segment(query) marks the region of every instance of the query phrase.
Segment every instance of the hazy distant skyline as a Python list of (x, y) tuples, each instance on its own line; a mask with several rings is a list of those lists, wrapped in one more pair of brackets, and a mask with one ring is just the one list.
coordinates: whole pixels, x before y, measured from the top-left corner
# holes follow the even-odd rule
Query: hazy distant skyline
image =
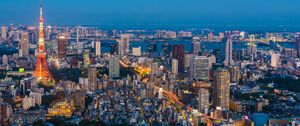
[[(88, 25), (111, 24), (216, 24), (223, 25), (230, 24), (253, 25), (300, 25), (300, 8), (299, 10), (300, 1), (296, 0), (44, 0), (44, 13), (45, 23), (51, 25)], [(0, 0), (0, 24), (38, 24), (39, 8), (39, 0)]]

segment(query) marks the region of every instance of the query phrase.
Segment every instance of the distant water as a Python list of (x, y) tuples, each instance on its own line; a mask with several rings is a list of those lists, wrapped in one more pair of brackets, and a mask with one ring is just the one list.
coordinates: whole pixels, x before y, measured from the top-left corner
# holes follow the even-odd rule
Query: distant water
[[(164, 44), (169, 45), (184, 45), (185, 51), (187, 52), (191, 52), (193, 47), (192, 41), (188, 40), (179, 40), (181, 41), (176, 41), (160, 42), (162, 41), (154, 42), (130, 42), (130, 50), (134, 47), (141, 47), (142, 52), (146, 52), (148, 50), (148, 46), (152, 44), (156, 44), (157, 46), (157, 52), (161, 52)], [(217, 49), (224, 50), (226, 42), (201, 42), (201, 47), (206, 50), (210, 50)], [(101, 51), (105, 53), (109, 53), (111, 49), (111, 45), (117, 45), (117, 42), (115, 41), (101, 41), (102, 48)], [(247, 47), (247, 43), (245, 42), (236, 42), (234, 43), (233, 44), (233, 49), (246, 49)], [(288, 42), (281, 42), (280, 45), (285, 48), (294, 48), (294, 43)], [(258, 45), (257, 48), (260, 49), (270, 49), (270, 46), (262, 45)]]

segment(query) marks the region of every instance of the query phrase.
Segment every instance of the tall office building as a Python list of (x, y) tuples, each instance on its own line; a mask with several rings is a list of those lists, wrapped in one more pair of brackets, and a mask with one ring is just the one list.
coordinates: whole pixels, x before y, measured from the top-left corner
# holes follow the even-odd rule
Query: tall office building
[(176, 59), (172, 59), (172, 73), (175, 75), (179, 74), (178, 73), (178, 60)]
[(172, 58), (174, 58), (178, 60), (178, 72), (179, 74), (183, 74), (184, 72), (184, 66), (185, 68), (184, 63), (184, 58), (185, 54), (184, 49), (184, 45), (173, 45), (172, 52)]
[(231, 66), (229, 67), (230, 75), (230, 81), (233, 83), (238, 83), (240, 79), (241, 74), (240, 71), (239, 66)]
[(57, 39), (58, 45), (57, 43), (58, 47), (58, 52), (57, 50), (58, 54), (58, 57), (61, 58), (65, 58), (66, 56), (67, 50), (66, 52), (67, 48), (66, 50), (67, 42), (67, 37), (63, 35), (59, 35)]
[(121, 57), (129, 54), (129, 47), (130, 35), (128, 34), (124, 34), (120, 36), (122, 37), (121, 38), (118, 42), (118, 53), (120, 56)]
[(214, 75), (213, 88), (213, 107), (221, 107), (223, 109), (229, 110), (229, 106), (230, 92), (230, 75), (228, 71), (225, 69), (219, 68), (215, 71)]
[(222, 51), (224, 50), (218, 49), (214, 49), (213, 51), (213, 55), (215, 55), (216, 61), (216, 63), (220, 64), (224, 63), (225, 57), (224, 53)]
[(96, 89), (97, 79), (97, 68), (93, 66), (90, 66), (88, 70), (88, 90), (90, 91), (94, 91)]
[(29, 38), (28, 33), (22, 33), (21, 35), (20, 48), (23, 56), (28, 56), (29, 54)]
[(200, 43), (201, 42), (193, 42), (193, 54), (194, 54), (198, 55), (201, 50), (201, 47), (199, 46), (201, 46)]
[(228, 31), (227, 36), (226, 48), (225, 53), (225, 59), (224, 64), (225, 66), (234, 65), (234, 62), (232, 58), (232, 48), (233, 44), (232, 46), (232, 41), (230, 33)]
[(118, 56), (114, 56), (110, 58), (109, 63), (109, 76), (111, 79), (114, 78), (118, 78), (120, 73), (120, 69), (119, 58)]
[(100, 56), (101, 54), (101, 42), (97, 39), (95, 43), (95, 52), (96, 56)]
[(208, 58), (205, 56), (197, 56), (193, 58), (192, 57), (190, 64), (191, 62), (190, 69), (190, 76), (191, 78), (189, 79), (193, 79), (207, 81), (209, 80), (209, 73), (210, 75), (209, 70), (210, 70), (209, 63), (209, 58)]
[(202, 113), (206, 113), (206, 109), (208, 109), (209, 105), (209, 90), (204, 88), (200, 88), (198, 94), (198, 111)]
[(1, 26), (1, 37), (4, 41), (6, 39), (7, 35), (7, 27), (5, 26)]
[(280, 55), (274, 52), (271, 52), (271, 67), (275, 67), (274, 68), (278, 67), (280, 60)]
[(300, 36), (297, 36), (295, 39), (295, 45), (297, 53), (297, 56), (300, 57)]
[(118, 41), (118, 55), (121, 57), (125, 55), (124, 49), (122, 48), (124, 48), (124, 44), (122, 40), (118, 40), (117, 43)]

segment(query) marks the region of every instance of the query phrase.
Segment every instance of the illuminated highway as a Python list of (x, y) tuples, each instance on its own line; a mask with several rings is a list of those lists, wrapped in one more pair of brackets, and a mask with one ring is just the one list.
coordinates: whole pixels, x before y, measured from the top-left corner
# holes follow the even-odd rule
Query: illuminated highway
[[(190, 113), (193, 113), (193, 108), (190, 107), (185, 105), (179, 100), (177, 95), (170, 91), (167, 91), (162, 89), (163, 94), (164, 98), (165, 98), (169, 101), (179, 110), (186, 110)], [(214, 121), (226, 121), (225, 119), (215, 118), (209, 116), (203, 113), (199, 113), (200, 116), (205, 118), (206, 122), (207, 122), (207, 126), (212, 126)], [(144, 67), (138, 66), (140, 67), (135, 67), (135, 72), (138, 74), (143, 76), (150, 73), (151, 71), (151, 69), (146, 67)], [(120, 62), (121, 67), (122, 67), (126, 68), (131, 67), (125, 63), (124, 62), (120, 60), (119, 62)], [(157, 91), (158, 91), (162, 88), (155, 86), (152, 87)], [(184, 113), (183, 112), (183, 117), (186, 118), (186, 114)]]

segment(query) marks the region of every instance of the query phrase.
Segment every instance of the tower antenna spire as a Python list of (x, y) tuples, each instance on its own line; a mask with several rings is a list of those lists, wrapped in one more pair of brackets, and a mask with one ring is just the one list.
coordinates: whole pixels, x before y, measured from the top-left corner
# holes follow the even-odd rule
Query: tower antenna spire
[(43, 8), (42, 4), (43, 6), (42, 1), (43, 0), (40, 0), (40, 20), (43, 21), (43, 9), (41, 8)]

